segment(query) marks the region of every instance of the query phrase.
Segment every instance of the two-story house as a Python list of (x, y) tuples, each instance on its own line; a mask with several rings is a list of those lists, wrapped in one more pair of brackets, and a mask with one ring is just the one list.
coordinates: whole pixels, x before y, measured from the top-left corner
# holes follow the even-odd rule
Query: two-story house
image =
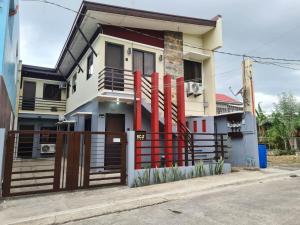
[[(124, 131), (134, 129), (135, 98), (134, 77), (134, 71), (141, 71), (143, 78), (142, 84), (143, 88), (142, 100), (143, 110), (142, 125), (144, 130), (150, 130), (150, 100), (151, 80), (149, 76), (156, 71), (159, 75), (158, 89), (163, 93), (164, 87), (163, 79), (165, 74), (172, 75), (172, 97), (174, 104), (176, 99), (176, 78), (184, 77), (186, 92), (184, 96), (186, 117), (209, 116), (216, 116), (215, 71), (215, 60), (213, 50), (222, 46), (222, 18), (218, 16), (210, 20), (173, 15), (114, 6), (84, 1), (81, 6), (72, 28), (54, 69), (23, 65), (22, 70), (22, 78), (19, 101), (19, 120), (18, 129), (23, 130), (32, 130), (53, 129), (83, 131)], [(163, 118), (163, 109), (160, 107), (160, 118)], [(162, 125), (164, 120), (160, 119)]]

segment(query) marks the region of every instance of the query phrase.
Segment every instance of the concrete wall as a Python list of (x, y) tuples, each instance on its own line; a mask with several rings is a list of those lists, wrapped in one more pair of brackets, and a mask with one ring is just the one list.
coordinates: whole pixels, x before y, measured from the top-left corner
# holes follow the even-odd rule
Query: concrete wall
[(15, 109), (16, 93), (16, 84), (18, 68), (19, 54), (19, 11), (17, 10), (15, 15), (10, 15), (10, 10), (17, 9), (19, 2), (18, 0), (0, 0), (0, 76), (3, 76), (4, 81), (7, 91), (10, 103), (14, 113)]
[(0, 128), (6, 128), (6, 130), (10, 130), (12, 127), (13, 118), (12, 117), (13, 113), (12, 113), (13, 111), (9, 98), (5, 83), (2, 76), (0, 76)]
[[(241, 127), (241, 131), (243, 134), (243, 138), (233, 138), (230, 140), (231, 146), (231, 151), (229, 155), (230, 156), (229, 160), (233, 166), (250, 166), (259, 167), (258, 150), (258, 141), (257, 136), (256, 121), (255, 117), (250, 113), (245, 113), (243, 116), (242, 126)], [(216, 116), (215, 120), (217, 131), (221, 133), (226, 133), (231, 130), (227, 127), (228, 120), (227, 122), (227, 114), (222, 116)]]

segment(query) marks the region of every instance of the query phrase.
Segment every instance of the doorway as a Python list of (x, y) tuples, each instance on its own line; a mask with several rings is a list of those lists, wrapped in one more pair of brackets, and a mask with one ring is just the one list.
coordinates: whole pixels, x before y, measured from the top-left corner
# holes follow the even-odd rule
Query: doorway
[(124, 91), (124, 47), (121, 45), (114, 44), (110, 43), (106, 43), (105, 52), (105, 65), (106, 69), (105, 76), (105, 89), (121, 91)]
[(104, 168), (107, 169), (119, 169), (119, 168), (121, 164), (121, 150), (122, 144), (121, 146), (122, 140), (121, 133), (125, 132), (125, 115), (123, 114), (106, 114), (106, 126), (105, 131), (107, 132), (112, 132), (111, 134), (107, 133), (106, 137), (105, 138), (105, 147)]
[(36, 88), (36, 84), (37, 83), (33, 82), (24, 81), (23, 88), (22, 106), (22, 110), (27, 110), (34, 111), (35, 109), (35, 98)]

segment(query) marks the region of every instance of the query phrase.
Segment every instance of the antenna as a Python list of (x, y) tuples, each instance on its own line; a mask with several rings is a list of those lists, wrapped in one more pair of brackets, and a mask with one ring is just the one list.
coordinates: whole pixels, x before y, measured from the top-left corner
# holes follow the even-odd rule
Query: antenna
[(242, 96), (243, 88), (243, 87), (235, 94), (231, 86), (229, 86), (229, 89), (231, 93), (235, 96), (239, 95), (240, 93)]

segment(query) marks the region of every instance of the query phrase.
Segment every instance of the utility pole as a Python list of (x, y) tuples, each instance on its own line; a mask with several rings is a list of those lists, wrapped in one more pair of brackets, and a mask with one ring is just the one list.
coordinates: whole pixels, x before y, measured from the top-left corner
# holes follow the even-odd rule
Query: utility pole
[(247, 112), (251, 112), (254, 116), (255, 114), (255, 108), (254, 91), (253, 87), (252, 66), (252, 60), (248, 59), (244, 59), (242, 64), (243, 70), (243, 95), (244, 111)]

